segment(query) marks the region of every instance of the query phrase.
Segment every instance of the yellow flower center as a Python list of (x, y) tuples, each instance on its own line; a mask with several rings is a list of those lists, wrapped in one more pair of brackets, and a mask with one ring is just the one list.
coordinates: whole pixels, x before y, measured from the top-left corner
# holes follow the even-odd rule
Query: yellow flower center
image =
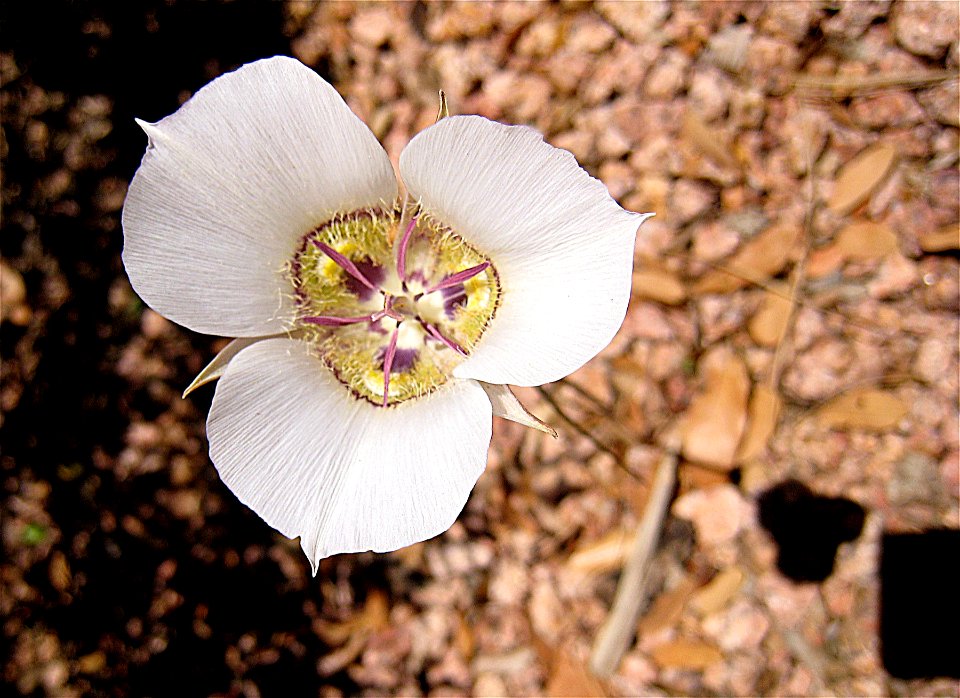
[(449, 380), (454, 368), (470, 354), (494, 315), (500, 299), (499, 278), (491, 262), (447, 228), (423, 212), (402, 223), (400, 213), (364, 210), (336, 217), (306, 234), (289, 268), (298, 304), (298, 326), (333, 373), (356, 396), (384, 408), (431, 392)]

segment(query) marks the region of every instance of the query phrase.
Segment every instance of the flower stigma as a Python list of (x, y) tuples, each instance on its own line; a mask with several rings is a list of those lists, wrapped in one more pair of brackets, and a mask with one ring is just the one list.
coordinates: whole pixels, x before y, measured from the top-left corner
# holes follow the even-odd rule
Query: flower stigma
[(433, 392), (449, 379), (453, 371), (471, 352), (497, 310), (501, 293), (499, 278), (492, 262), (447, 228), (422, 211), (406, 220), (399, 211), (359, 210), (333, 218), (303, 236), (289, 268), (297, 304), (297, 326), (338, 380), (356, 397), (385, 408)]

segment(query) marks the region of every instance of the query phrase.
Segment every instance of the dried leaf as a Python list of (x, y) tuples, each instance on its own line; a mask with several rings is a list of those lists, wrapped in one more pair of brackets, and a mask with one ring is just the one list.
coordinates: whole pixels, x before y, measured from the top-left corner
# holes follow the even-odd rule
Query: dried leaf
[(738, 163), (732, 154), (733, 150), (730, 140), (724, 133), (706, 124), (699, 115), (690, 109), (686, 109), (681, 126), (681, 136), (697, 150), (718, 164), (726, 167), (737, 168)]
[(77, 668), (80, 673), (89, 674), (96, 674), (103, 670), (106, 666), (106, 656), (104, 652), (99, 650), (80, 657), (77, 661)]
[(624, 528), (610, 533), (597, 540), (577, 548), (567, 561), (566, 565), (568, 569), (587, 574), (598, 574), (622, 568), (624, 560), (633, 546), (634, 535)]
[(438, 122), (442, 119), (450, 116), (448, 102), (444, 90), (439, 90), (439, 106), (438, 113), (436, 117), (436, 122)]
[(674, 588), (662, 593), (654, 599), (646, 613), (642, 616), (638, 624), (637, 631), (638, 636), (642, 636), (652, 634), (666, 628), (676, 627), (681, 617), (683, 610), (695, 589), (697, 585), (691, 577), (684, 577)]
[(32, 314), (29, 308), (25, 303), (26, 295), (25, 283), (20, 273), (0, 260), (0, 321), (9, 321), (17, 325), (27, 325)]
[(678, 467), (678, 497), (691, 491), (706, 489), (729, 482), (729, 477), (727, 473), (715, 468), (683, 460)]
[(690, 600), (689, 607), (700, 615), (707, 615), (723, 608), (727, 603), (734, 596), (741, 586), (744, 579), (744, 572), (735, 566), (726, 569), (717, 574), (709, 583), (695, 592)]
[(67, 590), (71, 584), (72, 574), (66, 556), (60, 551), (55, 551), (51, 556), (48, 570), (50, 584), (58, 591), (63, 592)]
[(844, 265), (844, 253), (832, 243), (828, 245), (811, 251), (807, 258), (805, 266), (805, 274), (808, 279), (819, 279), (837, 271)]
[(651, 652), (652, 659), (662, 668), (675, 668), (695, 670), (702, 670), (709, 666), (722, 660), (724, 655), (714, 646), (701, 641), (682, 639), (676, 639), (655, 647)]
[(898, 242), (896, 234), (886, 225), (869, 221), (855, 221), (843, 228), (838, 234), (834, 243), (846, 260), (861, 261), (880, 258), (898, 250)]
[[(328, 645), (335, 646), (345, 643), (348, 639), (360, 638), (364, 640), (373, 631), (386, 627), (389, 622), (389, 605), (386, 597), (381, 591), (373, 590), (368, 595), (363, 609), (347, 620), (342, 622), (334, 622), (321, 619), (314, 621), (314, 630)], [(364, 646), (361, 642), (360, 650)]]
[(876, 389), (867, 388), (856, 390), (840, 395), (822, 406), (817, 412), (818, 419), (825, 426), (842, 429), (862, 429), (874, 431), (881, 431), (895, 427), (908, 411), (907, 406), (898, 398), (890, 393)]
[(633, 293), (640, 298), (670, 305), (678, 305), (686, 299), (686, 292), (683, 284), (677, 276), (664, 270), (653, 269), (634, 270), (633, 277)]
[(696, 294), (721, 293), (728, 293), (744, 287), (751, 283), (762, 283), (782, 270), (788, 262), (793, 248), (801, 231), (793, 225), (781, 224), (770, 227), (745, 244), (722, 268), (708, 272), (693, 286)]
[(545, 433), (549, 434), (554, 438), (558, 438), (558, 433), (552, 428), (527, 410), (507, 385), (486, 383), (478, 381), (490, 400), (494, 415), (504, 418)]
[(793, 305), (789, 296), (789, 289), (784, 283), (770, 286), (779, 293), (767, 292), (761, 306), (748, 323), (748, 332), (756, 344), (762, 347), (775, 347), (779, 342), (787, 325)]
[(891, 172), (896, 162), (897, 156), (896, 148), (891, 145), (881, 142), (865, 149), (840, 168), (830, 197), (827, 203), (828, 208), (840, 215), (844, 215), (854, 210), (865, 202)]
[(458, 618), (457, 628), (454, 637), (454, 644), (457, 648), (461, 656), (467, 659), (471, 659), (476, 648), (476, 642), (472, 625), (461, 615)]
[(950, 225), (945, 226), (935, 231), (924, 233), (919, 236), (919, 243), (922, 250), (933, 253), (954, 250), (960, 250), (960, 224), (955, 223)]
[(687, 459), (724, 468), (733, 467), (735, 454), (744, 429), (750, 384), (746, 367), (738, 356), (725, 347), (719, 347), (706, 355), (702, 361), (704, 380), (703, 391), (694, 398), (684, 418), (682, 428), (682, 453)]
[(803, 73), (796, 74), (793, 79), (798, 91), (817, 91), (832, 92), (835, 98), (844, 100), (852, 95), (898, 87), (913, 88), (955, 79), (956, 72), (947, 70), (920, 70), (898, 72), (886, 71), (873, 75), (861, 75), (857, 74), (833, 76)]
[(781, 406), (781, 400), (777, 393), (766, 384), (756, 384), (753, 389), (748, 410), (748, 419), (746, 431), (739, 447), (736, 459), (738, 463), (746, 463), (756, 458), (763, 453), (776, 427)]
[(601, 682), (589, 672), (584, 664), (561, 650), (555, 653), (551, 668), (551, 673), (547, 683), (546, 690), (547, 695), (556, 698), (581, 698), (586, 696), (595, 697), (609, 696), (609, 693)]

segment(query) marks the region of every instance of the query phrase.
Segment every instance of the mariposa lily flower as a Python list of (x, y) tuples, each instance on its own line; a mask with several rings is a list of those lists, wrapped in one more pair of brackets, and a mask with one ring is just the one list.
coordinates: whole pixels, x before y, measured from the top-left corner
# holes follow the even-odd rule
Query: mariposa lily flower
[(243, 66), (202, 88), (174, 114), (154, 124), (140, 123), (150, 140), (123, 209), (124, 263), (133, 287), (149, 306), (168, 318), (199, 333), (235, 337), (187, 390), (219, 377), (207, 424), (211, 458), (226, 485), (271, 526), (300, 542), (316, 573), (319, 560), (336, 552), (389, 551), (435, 536), (452, 525), (485, 467), (493, 413), (552, 432), (522, 408), (506, 385), (533, 386), (557, 380), (580, 367), (606, 346), (622, 323), (629, 298), (635, 234), (645, 216), (624, 211), (567, 151), (551, 147), (531, 128), (502, 125), (474, 115), (445, 117), (413, 138), (399, 157), (403, 196), (388, 155), (328, 82), (293, 58), (275, 57)]

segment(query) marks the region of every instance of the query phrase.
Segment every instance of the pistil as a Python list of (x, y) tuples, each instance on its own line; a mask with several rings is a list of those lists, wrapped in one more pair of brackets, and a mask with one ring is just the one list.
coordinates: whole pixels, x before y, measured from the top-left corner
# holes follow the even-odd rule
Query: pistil
[(394, 359), (396, 353), (399, 330), (399, 326), (392, 334), (384, 355), (384, 390), (382, 406), (385, 407), (388, 405), (389, 397), (389, 390), (390, 376)]

